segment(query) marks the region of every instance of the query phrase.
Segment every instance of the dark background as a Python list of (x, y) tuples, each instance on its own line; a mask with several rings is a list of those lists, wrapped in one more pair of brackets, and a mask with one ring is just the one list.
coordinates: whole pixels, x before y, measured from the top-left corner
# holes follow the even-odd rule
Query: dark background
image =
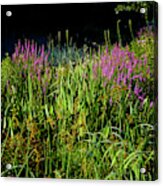
[[(56, 36), (58, 31), (61, 31), (62, 37), (62, 42), (65, 43), (65, 30), (68, 29), (69, 31), (69, 35), (72, 36), (74, 42), (80, 47), (84, 42), (84, 38), (87, 38), (87, 44), (91, 46), (91, 42), (95, 42), (100, 43), (104, 42), (104, 29), (110, 29), (111, 35), (111, 42), (114, 43), (117, 41), (117, 34), (116, 27), (118, 19), (121, 19), (120, 27), (121, 29), (123, 44), (129, 43), (131, 39), (131, 35), (129, 31), (128, 22), (129, 18), (133, 21), (133, 25), (134, 35), (145, 23), (145, 19), (143, 14), (134, 12), (122, 12), (116, 15), (114, 9), (118, 4), (124, 4), (122, 3), (74, 3), (72, 4), (51, 4), (29, 5), (2, 5), (1, 11), (2, 13), (2, 29), (1, 36), (2, 40), (1, 45), (2, 50), (1, 53), (3, 58), (5, 52), (12, 53), (14, 49), (14, 45), (18, 39), (22, 39), (27, 38), (36, 40), (39, 43), (46, 43), (49, 33), (54, 39)], [(6, 17), (6, 11), (12, 11), (12, 17)], [(152, 11), (150, 14), (152, 18)]]

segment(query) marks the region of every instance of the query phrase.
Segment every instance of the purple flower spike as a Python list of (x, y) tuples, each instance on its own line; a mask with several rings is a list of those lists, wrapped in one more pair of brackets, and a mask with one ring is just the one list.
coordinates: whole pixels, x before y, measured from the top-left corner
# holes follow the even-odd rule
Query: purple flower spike
[(45, 96), (46, 92), (46, 87), (44, 85), (43, 89), (43, 93)]
[(152, 100), (150, 103), (150, 108), (152, 108), (154, 104), (154, 102)]
[(138, 96), (138, 99), (143, 102), (144, 101), (144, 97), (142, 96)]
[(18, 40), (18, 47), (20, 50), (21, 46), (21, 42), (22, 41)]
[(44, 56), (44, 45), (42, 45), (41, 52), (41, 58), (45, 57)]
[(147, 64), (147, 57), (145, 55), (144, 60), (144, 66), (148, 65)]
[(41, 81), (41, 70), (39, 68), (37, 73), (38, 77), (38, 81)]
[(108, 73), (108, 67), (106, 66), (102, 69), (102, 73), (104, 77), (105, 76), (106, 77)]
[(23, 54), (24, 50), (24, 46), (21, 47), (21, 51)]
[(118, 74), (117, 83), (119, 85), (121, 80), (121, 76), (119, 75)]
[(111, 106), (113, 102), (111, 97), (109, 101), (109, 102)]
[(139, 96), (139, 95), (142, 91), (142, 89), (140, 89), (137, 85), (134, 87), (134, 91), (135, 95)]
[(30, 40), (28, 40), (28, 44), (27, 48), (29, 51), (30, 47)]
[(39, 63), (39, 59), (36, 59), (35, 63), (34, 61), (34, 65), (40, 64)]
[(28, 43), (27, 45), (27, 39), (25, 39), (25, 43), (24, 46), (25, 44), (25, 49), (27, 49), (28, 45), (27, 47)]
[(31, 49), (32, 54), (34, 54), (35, 50), (34, 46), (34, 42), (33, 44), (32, 42)]
[(44, 59), (45, 61), (45, 65), (47, 63), (48, 59), (48, 54), (47, 54)]
[(125, 76), (123, 79), (124, 86), (125, 84), (126, 86), (126, 80), (127, 80)]
[(17, 46), (15, 49), (15, 53), (17, 57), (19, 54), (19, 50)]

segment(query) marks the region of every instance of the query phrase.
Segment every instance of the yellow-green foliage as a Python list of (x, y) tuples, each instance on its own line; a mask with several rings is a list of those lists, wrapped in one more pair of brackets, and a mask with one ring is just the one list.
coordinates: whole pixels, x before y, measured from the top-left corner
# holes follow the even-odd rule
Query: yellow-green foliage
[(12, 63), (11, 59), (7, 54), (6, 58), (3, 59), (1, 65), (1, 88), (2, 92), (4, 91), (6, 84), (7, 86), (7, 81), (11, 83), (12, 82), (15, 80), (17, 80), (18, 76), (17, 78), (18, 72), (16, 71), (16, 67), (14, 63)]

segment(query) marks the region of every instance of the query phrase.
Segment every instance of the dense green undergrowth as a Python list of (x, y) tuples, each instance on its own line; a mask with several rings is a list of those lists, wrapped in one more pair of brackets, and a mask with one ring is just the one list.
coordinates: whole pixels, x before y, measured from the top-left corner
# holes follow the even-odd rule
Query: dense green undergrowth
[[(50, 42), (47, 49), (42, 46), (37, 46), (34, 42), (26, 41), (22, 45), (19, 40), (12, 58), (8, 56), (2, 61), (1, 70), (1, 74), (2, 84), (1, 88), (2, 96), (1, 115), (2, 147), (1, 159), (2, 165), (2, 176), (66, 178), (104, 179), (147, 180), (155, 180), (155, 158), (154, 143), (155, 139), (154, 126), (154, 64), (153, 54), (154, 43), (153, 32), (149, 29), (143, 29), (135, 39), (127, 47), (121, 47), (117, 45), (101, 45), (98, 50), (91, 50), (85, 46), (82, 50), (76, 47), (67, 45), (63, 48), (59, 46), (54, 47)], [(6, 164), (12, 164), (11, 170), (6, 169)], [(141, 168), (145, 168), (146, 172), (143, 174), (139, 173)]]

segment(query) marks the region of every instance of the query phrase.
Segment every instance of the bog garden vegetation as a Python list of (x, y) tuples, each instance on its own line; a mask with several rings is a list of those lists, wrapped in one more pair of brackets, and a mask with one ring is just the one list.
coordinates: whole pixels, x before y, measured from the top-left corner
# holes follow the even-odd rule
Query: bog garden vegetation
[[(12, 56), (7, 55), (2, 61), (1, 70), (1, 106), (2, 158), (2, 176), (33, 177), (66, 178), (103, 179), (149, 180), (153, 180), (155, 155), (154, 146), (154, 107), (155, 103), (154, 92), (154, 34), (152, 25), (140, 29), (136, 36), (134, 36), (131, 42), (124, 46), (121, 45), (121, 36), (119, 35), (117, 43), (111, 43), (109, 31), (104, 31), (104, 43), (99, 45), (94, 50), (85, 44), (82, 47), (78, 48), (75, 43), (70, 42), (68, 30), (65, 32), (66, 42), (64, 46), (60, 45), (60, 31), (58, 34), (58, 45), (51, 40), (47, 42), (47, 45), (39, 45), (34, 41), (30, 40), (20, 41), (15, 45), (15, 50)], [(146, 170), (145, 175), (139, 172), (143, 166)], [(10, 169), (6, 169), (6, 164), (11, 164)]]

